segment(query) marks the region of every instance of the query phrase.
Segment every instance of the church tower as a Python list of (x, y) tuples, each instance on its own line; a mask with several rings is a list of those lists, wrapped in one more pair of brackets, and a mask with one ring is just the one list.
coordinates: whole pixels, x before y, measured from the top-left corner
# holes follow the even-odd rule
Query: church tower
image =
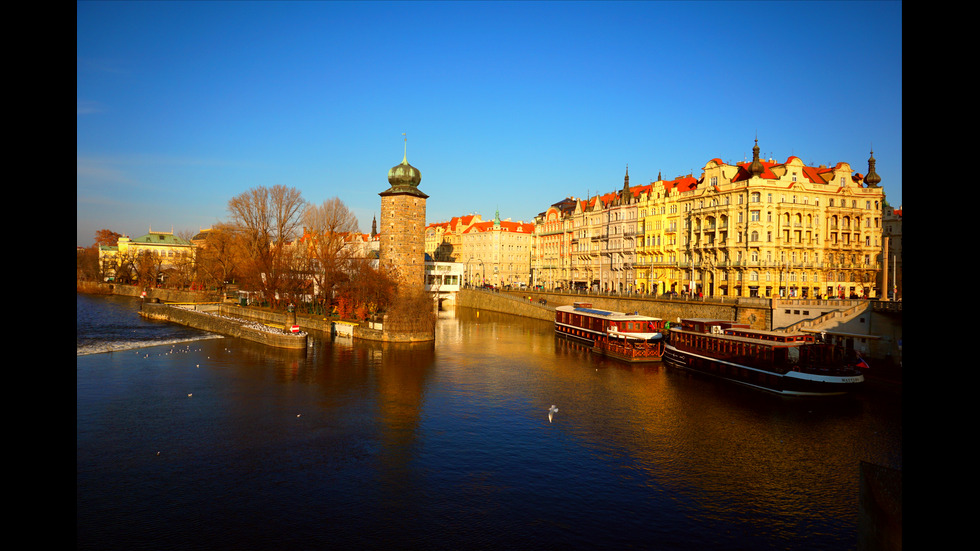
[(407, 139), (406, 137), (403, 161), (390, 169), (388, 173), (389, 189), (380, 193), (381, 199), (380, 240), (379, 263), (382, 270), (392, 275), (399, 286), (416, 286), (420, 288), (424, 286), (425, 271), (424, 232), (426, 221), (426, 200), (428, 196), (417, 188), (421, 180), (421, 172), (407, 162)]

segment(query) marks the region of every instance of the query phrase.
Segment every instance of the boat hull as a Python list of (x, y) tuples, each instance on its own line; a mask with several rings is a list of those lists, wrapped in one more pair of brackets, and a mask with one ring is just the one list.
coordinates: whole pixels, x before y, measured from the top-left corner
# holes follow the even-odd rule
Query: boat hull
[(667, 345), (663, 355), (663, 362), (670, 366), (720, 378), (754, 388), (782, 395), (809, 396), (825, 396), (845, 394), (859, 388), (864, 380), (863, 374), (846, 375), (848, 376), (790, 371), (783, 373), (774, 372), (742, 364), (721, 360), (697, 353), (686, 351)]
[(592, 344), (600, 337), (604, 334), (600, 332), (573, 326), (572, 325), (556, 323), (555, 326), (555, 331), (558, 335), (585, 342)]

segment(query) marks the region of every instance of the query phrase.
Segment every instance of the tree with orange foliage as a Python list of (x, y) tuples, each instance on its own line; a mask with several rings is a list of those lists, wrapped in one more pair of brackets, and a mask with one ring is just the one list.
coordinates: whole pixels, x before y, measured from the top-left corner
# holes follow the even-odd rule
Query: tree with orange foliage
[(231, 218), (227, 226), (234, 235), (235, 256), (239, 259), (242, 279), (248, 288), (256, 290), (275, 308), (280, 300), (289, 300), (289, 297), (279, 297), (279, 290), (285, 291), (289, 279), (296, 275), (292, 265), (294, 241), (298, 235), (306, 203), (298, 189), (277, 185), (271, 188), (257, 187), (236, 196), (229, 201), (228, 208)]
[(122, 234), (106, 229), (100, 229), (95, 232), (95, 237), (94, 244), (97, 246), (116, 246)]

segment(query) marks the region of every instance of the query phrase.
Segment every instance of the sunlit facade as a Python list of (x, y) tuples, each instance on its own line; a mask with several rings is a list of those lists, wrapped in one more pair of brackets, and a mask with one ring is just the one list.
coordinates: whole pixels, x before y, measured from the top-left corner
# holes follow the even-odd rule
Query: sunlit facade
[(531, 260), (531, 246), (535, 224), (500, 219), (498, 211), (493, 221), (474, 222), (463, 232), (460, 247), (461, 255), (459, 260), (464, 266), (466, 273), (465, 283), (474, 286), (484, 285), (520, 287), (529, 283)]
[(810, 167), (793, 155), (784, 162), (760, 159), (756, 143), (751, 162), (732, 164), (713, 158), (704, 167), (699, 179), (689, 175), (630, 187), (628, 172), (622, 190), (581, 200), (575, 199), (561, 209), (554, 206), (540, 215), (534, 243), (534, 280), (552, 286), (604, 292), (656, 294), (673, 293), (700, 296), (813, 298), (845, 297), (873, 298), (881, 295), (884, 193), (871, 155), (867, 177), (853, 170), (848, 163)]
[(121, 236), (118, 240), (116, 246), (99, 246), (99, 261), (107, 280), (113, 280), (120, 268), (132, 264), (145, 255), (149, 255), (153, 260), (158, 271), (164, 271), (169, 269), (184, 268), (193, 265), (194, 253), (194, 246), (190, 241), (175, 235), (173, 231), (166, 232), (149, 229), (148, 233), (132, 240), (127, 236)]

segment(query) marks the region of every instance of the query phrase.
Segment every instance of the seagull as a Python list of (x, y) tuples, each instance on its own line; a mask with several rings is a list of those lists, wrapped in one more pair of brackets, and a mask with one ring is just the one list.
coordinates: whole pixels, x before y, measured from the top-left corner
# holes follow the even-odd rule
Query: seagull
[(558, 412), (558, 408), (554, 405), (551, 405), (551, 406), (548, 411), (548, 414), (549, 422), (552, 422), (553, 415)]

